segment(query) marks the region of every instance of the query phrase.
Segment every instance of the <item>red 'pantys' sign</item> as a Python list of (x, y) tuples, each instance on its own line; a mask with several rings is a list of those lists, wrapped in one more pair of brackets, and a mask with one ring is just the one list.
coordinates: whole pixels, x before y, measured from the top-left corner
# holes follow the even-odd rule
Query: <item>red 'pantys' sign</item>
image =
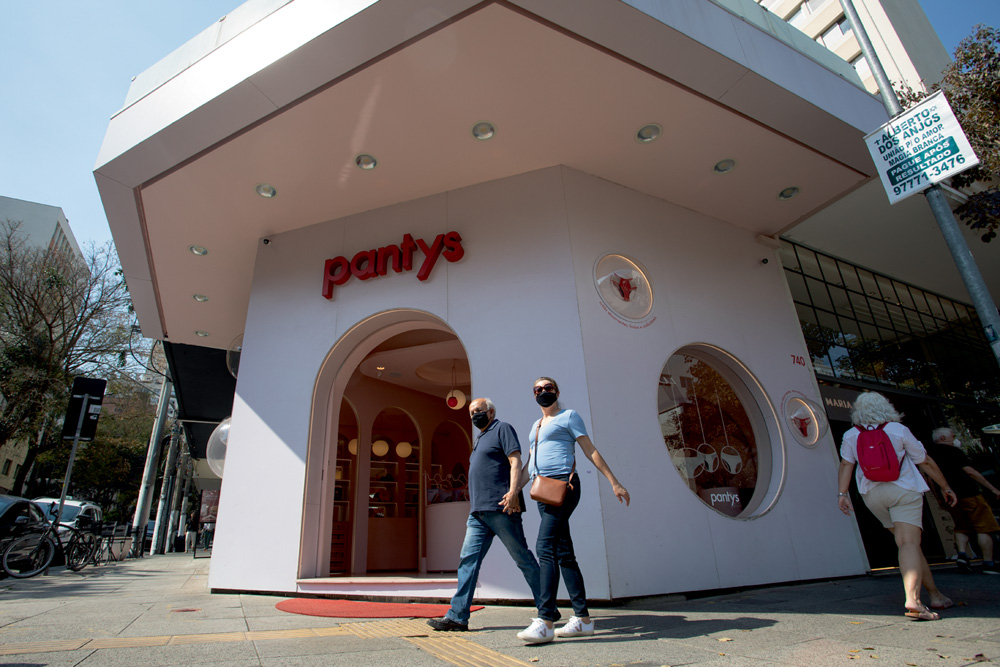
[(461, 244), (461, 237), (455, 230), (444, 234), (439, 234), (429, 246), (422, 238), (414, 240), (411, 234), (404, 235), (402, 243), (359, 252), (350, 260), (343, 256), (325, 260), (322, 294), (327, 299), (332, 299), (334, 287), (343, 285), (353, 276), (363, 280), (387, 274), (390, 263), (397, 273), (412, 270), (414, 249), (419, 249), (425, 257), (417, 273), (418, 280), (423, 281), (428, 278), (439, 257), (443, 256), (449, 262), (459, 261), (464, 255), (464, 249)]

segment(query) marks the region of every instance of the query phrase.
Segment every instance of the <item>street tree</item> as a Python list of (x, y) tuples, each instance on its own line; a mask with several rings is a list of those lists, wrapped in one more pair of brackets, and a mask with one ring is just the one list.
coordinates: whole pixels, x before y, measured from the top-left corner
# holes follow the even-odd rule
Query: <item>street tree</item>
[[(933, 86), (931, 92), (943, 91), (981, 164), (951, 178), (952, 186), (965, 189), (969, 193), (968, 200), (954, 211), (968, 227), (979, 233), (983, 242), (989, 242), (996, 237), (1000, 226), (1000, 29), (977, 24), (973, 33), (961, 41), (955, 51), (952, 62), (944, 71), (942, 80)], [(911, 106), (925, 97), (925, 93), (903, 89), (900, 96), (902, 105)]]
[[(75, 497), (87, 499), (103, 507), (105, 520), (124, 521), (130, 518), (128, 509), (135, 502), (145, 462), (146, 450), (155, 414), (155, 407), (151, 400), (150, 390), (140, 384), (126, 372), (114, 374), (109, 380), (104, 400), (99, 426), (93, 440), (80, 446), (73, 470), (69, 491)], [(44, 478), (55, 480), (43, 485), (36, 478), (31, 496), (58, 495), (62, 489), (61, 479), (66, 469), (71, 447), (70, 441), (55, 442), (56, 448), (38, 455), (36, 466)]]
[(0, 222), (0, 392), (3, 398), (0, 414), (0, 447), (12, 440), (23, 439), (28, 442), (27, 455), (14, 481), (14, 492), (22, 490), (27, 473), (38, 454), (56, 446), (72, 380), (75, 375), (103, 376), (110, 369), (126, 365), (131, 330), (130, 299), (113, 245), (109, 242), (103, 245), (92, 244), (85, 249), (82, 263), (76, 256), (58, 249), (29, 244), (19, 222), (8, 220)]

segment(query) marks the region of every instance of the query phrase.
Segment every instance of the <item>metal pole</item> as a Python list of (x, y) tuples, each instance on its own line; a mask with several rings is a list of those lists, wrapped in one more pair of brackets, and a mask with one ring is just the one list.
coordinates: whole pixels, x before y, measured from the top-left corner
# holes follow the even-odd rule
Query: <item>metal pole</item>
[(163, 478), (160, 489), (160, 495), (154, 529), (152, 554), (160, 554), (164, 553), (165, 532), (169, 522), (169, 501), (171, 492), (176, 475), (176, 463), (180, 437), (180, 425), (175, 423), (172, 431)]
[(58, 528), (60, 524), (65, 500), (68, 492), (70, 481), (83, 424), (86, 417), (88, 403), (91, 397), (88, 393), (82, 396), (82, 404), (69, 459), (63, 485), (55, 520), (55, 524)]
[(984, 333), (996, 359), (1000, 362), (1000, 314), (960, 229), (940, 187), (935, 185), (923, 192), (932, 210), (951, 253), (983, 327)]
[(183, 537), (185, 546), (184, 551), (187, 552), (187, 533), (190, 529), (188, 522), (190, 484), (192, 479), (192, 465), (189, 453), (185, 451), (184, 462), (184, 482), (181, 500), (179, 519), (178, 537)]
[(164, 428), (169, 408), (169, 399), (172, 389), (172, 383), (169, 378), (165, 378), (158, 401), (157, 414), (151, 434), (147, 452), (147, 457), (138, 497), (132, 526), (133, 544), (133, 551), (138, 557), (142, 557), (144, 550), (145, 528), (150, 513), (151, 495), (156, 476), (160, 454)]
[[(996, 360), (1000, 364), (1000, 314), (967, 244), (958, 223), (939, 186), (935, 184), (923, 192), (941, 231), (982, 325), (984, 333)], [(846, 16), (857, 38), (879, 88), (884, 105), (892, 118), (899, 115), (903, 109), (889, 81), (851, 0), (840, 0)]]
[[(164, 551), (167, 553), (174, 552), (177, 539), (178, 528), (180, 516), (180, 508), (182, 496), (182, 492), (185, 487), (184, 481), (186, 472), (185, 463), (186, 455), (184, 451), (181, 451), (176, 463), (174, 476), (175, 480), (171, 495), (169, 510), (169, 521), (166, 532), (167, 539)], [(181, 450), (185, 449), (183, 441), (181, 444)]]

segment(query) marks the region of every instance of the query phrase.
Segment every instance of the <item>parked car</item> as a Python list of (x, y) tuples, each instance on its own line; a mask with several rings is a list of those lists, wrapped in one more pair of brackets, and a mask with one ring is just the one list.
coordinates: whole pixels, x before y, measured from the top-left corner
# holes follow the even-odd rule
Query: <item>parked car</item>
[(31, 525), (43, 525), (47, 522), (43, 509), (37, 503), (24, 498), (8, 495), (0, 495), (0, 541), (4, 542), (23, 533), (26, 526)]
[[(75, 499), (68, 497), (64, 500), (62, 517), (60, 523), (78, 529), (88, 530), (100, 524), (103, 516), (101, 508), (96, 504), (88, 501)], [(34, 500), (36, 504), (42, 507), (50, 520), (54, 520), (58, 510), (59, 498), (41, 497)]]
[[(44, 511), (39, 505), (28, 499), (9, 495), (0, 495), (0, 553), (2, 553), (8, 542), (21, 535), (28, 530), (40, 530), (47, 522)], [(0, 568), (0, 578), (6, 577), (5, 573)]]

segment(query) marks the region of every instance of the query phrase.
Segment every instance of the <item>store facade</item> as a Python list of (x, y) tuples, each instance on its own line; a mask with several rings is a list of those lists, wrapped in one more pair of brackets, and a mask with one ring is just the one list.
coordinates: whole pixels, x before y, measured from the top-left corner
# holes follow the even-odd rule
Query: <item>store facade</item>
[[(665, 3), (644, 11), (621, 2), (377, 2), (334, 17), (323, 3), (294, 0), (255, 17), (233, 12), (234, 31), (180, 72), (142, 89), (113, 122), (96, 172), (145, 332), (185, 344), (224, 346), (241, 334), (242, 348), (210, 578), (213, 590), (441, 598), (451, 596), (467, 506), (464, 489), (472, 431), (463, 401), (489, 395), (523, 440), (537, 413), (529, 388), (540, 374), (558, 378), (564, 405), (579, 411), (594, 441), (632, 495), (632, 507), (621, 506), (593, 468), (581, 460), (582, 501), (573, 522), (589, 596), (598, 600), (859, 574), (868, 567), (856, 525), (835, 508), (837, 458), (778, 253), (778, 232), (873, 175), (860, 138), (885, 115), (850, 71), (768, 25), (756, 4), (693, 2), (682, 16)], [(482, 567), (479, 596), (488, 599), (527, 599), (512, 562), (497, 549)], [(281, 33), (286, 51), (249, 65), (237, 57)], [(531, 506), (524, 518), (530, 543), (539, 519)], [(636, 44), (663, 45), (645, 53)]]
[[(997, 387), (998, 375), (996, 362), (973, 307), (965, 303), (785, 239), (779, 253), (816, 377), (836, 447), (839, 436), (852, 427), (849, 414), (854, 400), (861, 392), (873, 390), (885, 393), (904, 416), (905, 423), (922, 443), (929, 443), (934, 428), (951, 427), (961, 441), (973, 447), (978, 466), (988, 475), (996, 474), (995, 437), (987, 427), (1000, 421)], [(954, 523), (939, 501), (930, 499), (925, 509), (923, 551), (933, 560), (954, 556)], [(894, 567), (897, 558), (895, 546), (869, 513), (856, 515), (871, 567)]]

